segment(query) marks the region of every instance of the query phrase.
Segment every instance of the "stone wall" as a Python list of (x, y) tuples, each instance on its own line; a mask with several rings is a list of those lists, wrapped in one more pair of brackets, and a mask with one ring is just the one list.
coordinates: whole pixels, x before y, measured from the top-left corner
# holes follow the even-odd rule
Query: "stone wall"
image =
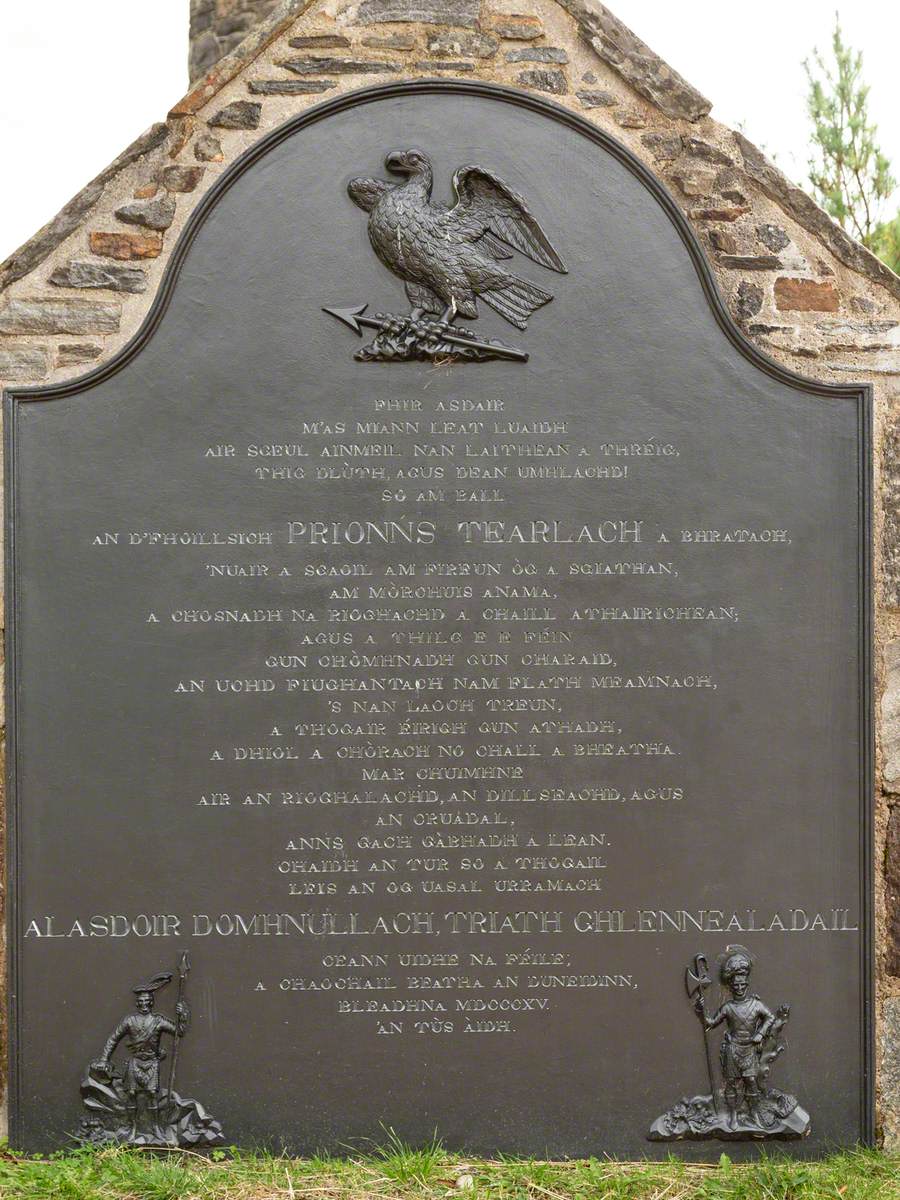
[[(795, 187), (744, 137), (711, 120), (709, 103), (594, 0), (280, 0), (192, 0), (192, 63), (200, 82), (172, 109), (166, 121), (148, 131), (0, 269), (0, 384), (68, 379), (110, 358), (141, 326), (179, 233), (203, 194), (238, 155), (275, 127), (315, 102), (374, 82), (432, 76), (489, 80), (528, 89), (580, 114), (623, 142), (663, 179), (706, 248), (725, 301), (746, 336), (787, 367), (829, 382), (870, 381), (876, 395), (876, 666), (877, 712), (876, 874), (878, 946), (879, 1123), (888, 1145), (900, 1149), (900, 511), (900, 280), (834, 224), (803, 191)], [(268, 18), (241, 37), (249, 22), (268, 11)]]
[(252, 29), (260, 24), (276, 8), (277, 0), (190, 0), (189, 61), (189, 77), (191, 84), (210, 70), (219, 60), (237, 47)]

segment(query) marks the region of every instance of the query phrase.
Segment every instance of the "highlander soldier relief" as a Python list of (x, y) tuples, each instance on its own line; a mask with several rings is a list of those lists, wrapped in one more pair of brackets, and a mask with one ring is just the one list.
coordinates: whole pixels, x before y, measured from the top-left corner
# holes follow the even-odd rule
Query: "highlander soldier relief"
[[(133, 988), (136, 1011), (122, 1019), (108, 1038), (99, 1059), (91, 1064), (80, 1088), (85, 1112), (79, 1132), (82, 1140), (99, 1146), (107, 1143), (146, 1146), (200, 1147), (217, 1145), (223, 1141), (220, 1125), (194, 1100), (181, 1098), (174, 1090), (179, 1045), (189, 1026), (190, 1012), (183, 994), (190, 961), (185, 951), (179, 962), (179, 991), (174, 1022), (154, 1012), (156, 993), (171, 982), (172, 973), (163, 973)], [(161, 1078), (160, 1067), (167, 1054), (162, 1048), (163, 1035), (171, 1036), (173, 1045), (167, 1083)], [(119, 1043), (127, 1043), (128, 1055), (123, 1072), (118, 1071), (111, 1060)]]
[[(767, 1086), (767, 1078), (772, 1064), (787, 1048), (780, 1035), (790, 1015), (790, 1006), (782, 1005), (773, 1013), (749, 988), (754, 956), (742, 946), (730, 946), (719, 959), (719, 979), (730, 995), (713, 1014), (707, 1013), (703, 993), (711, 982), (706, 970), (706, 957), (699, 953), (685, 973), (686, 989), (701, 1023), (710, 1093), (681, 1100), (653, 1124), (649, 1136), (655, 1140), (674, 1140), (682, 1138), (794, 1138), (808, 1135), (811, 1120), (794, 1097)], [(719, 1089), (710, 1051), (709, 1033), (721, 1025), (725, 1030), (720, 1044), (719, 1059), (723, 1084)]]
[[(623, 146), (563, 109), (511, 89), (439, 81), (372, 88), (317, 105), (259, 142), (210, 189), (182, 234), (144, 328), (116, 359), (76, 382), (7, 394), (12, 965), (12, 1145), (46, 1152), (71, 1140), (169, 1146), (278, 1145), (302, 1154), (362, 1145), (388, 1125), (413, 1144), (434, 1134), (466, 1153), (709, 1157), (720, 1138), (739, 1160), (773, 1144), (802, 1157), (871, 1138), (869, 715), (869, 391), (807, 382), (759, 354), (731, 323), (695, 237), (664, 188)], [(354, 358), (324, 308), (372, 340)], [(135, 984), (135, 1010), (123, 1018), (122, 997)]]

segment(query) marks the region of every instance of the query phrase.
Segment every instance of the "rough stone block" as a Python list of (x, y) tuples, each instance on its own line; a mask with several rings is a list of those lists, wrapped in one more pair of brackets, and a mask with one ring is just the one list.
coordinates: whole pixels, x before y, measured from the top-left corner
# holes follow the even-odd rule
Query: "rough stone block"
[(194, 152), (196, 160), (206, 162), (220, 162), (225, 160), (220, 141), (211, 135), (200, 135), (194, 145)]
[(560, 95), (564, 94), (568, 91), (565, 73), (559, 70), (545, 69), (534, 69), (520, 72), (517, 77), (517, 81), (524, 86), (545, 92)]
[[(881, 742), (883, 757), (883, 782), (885, 790), (895, 793), (900, 793), (900, 638), (889, 643), (885, 652), (885, 688), (881, 704)], [(900, 862), (896, 868), (900, 876)]]
[(543, 23), (537, 16), (525, 14), (507, 14), (501, 13), (493, 16), (488, 23), (489, 28), (499, 37), (511, 40), (533, 40), (543, 35), (544, 31)]
[(561, 64), (566, 65), (569, 61), (569, 56), (565, 50), (555, 47), (538, 47), (531, 46), (508, 51), (505, 56), (508, 62), (532, 62)]
[(57, 352), (56, 367), (64, 367), (89, 362), (99, 358), (102, 353), (102, 347), (92, 343), (67, 343), (59, 345)]
[(351, 44), (349, 39), (345, 36), (333, 34), (320, 34), (316, 35), (299, 36), (289, 40), (289, 46), (296, 49), (315, 49), (319, 50), (348, 48)]
[(775, 281), (775, 299), (777, 308), (782, 311), (811, 311), (834, 312), (839, 310), (839, 295), (833, 283), (800, 278), (782, 277)]
[(868, 296), (856, 295), (850, 298), (850, 307), (855, 311), (864, 315), (874, 315), (878, 310), (878, 304)]
[(413, 22), (471, 28), (477, 28), (480, 12), (480, 0), (364, 0), (358, 9), (357, 22), (362, 25), (386, 22), (413, 23)]
[(714, 190), (716, 194), (734, 204), (747, 204), (747, 196), (742, 189), (744, 184), (737, 172), (732, 168), (724, 168), (717, 173), (714, 183)]
[(84, 289), (103, 289), (131, 293), (143, 293), (147, 287), (147, 279), (144, 271), (137, 267), (82, 260), (72, 260), (68, 264), (56, 268), (49, 277), (49, 283), (54, 286)]
[(777, 256), (769, 255), (750, 255), (722, 254), (718, 260), (720, 265), (729, 269), (752, 271), (766, 271), (780, 269), (782, 265), (781, 261)]
[(559, 0), (562, 5), (578, 23), (580, 37), (610, 66), (632, 85), (639, 94), (652, 101), (669, 117), (695, 122), (708, 114), (713, 105), (662, 60), (608, 9), (596, 0)]
[(279, 61), (278, 65), (298, 75), (367, 74), (381, 74), (398, 73), (400, 69), (399, 64), (363, 59), (322, 57), (320, 58), (298, 58)]
[(444, 71), (452, 73), (468, 73), (474, 71), (474, 63), (462, 61), (452, 61), (426, 60), (415, 64), (416, 68), (423, 71)]
[(881, 1111), (884, 1139), (884, 1149), (890, 1153), (900, 1152), (900, 997), (888, 997), (884, 1003), (881, 1027), (881, 1046), (879, 1080), (881, 1096)]
[(576, 93), (584, 108), (589, 109), (601, 107), (614, 107), (619, 103), (618, 99), (610, 92), (601, 90), (581, 90)]
[(750, 212), (750, 207), (744, 204), (739, 205), (694, 209), (688, 214), (690, 219), (694, 221), (735, 221)]
[(134, 188), (133, 195), (135, 199), (149, 199), (154, 197), (159, 191), (159, 183), (155, 180), (151, 180)]
[(428, 36), (426, 49), (431, 53), (446, 56), (471, 56), (484, 59), (489, 58), (496, 54), (500, 44), (498, 37), (483, 34), (442, 32)]
[(816, 322), (816, 329), (824, 334), (833, 335), (839, 334), (854, 341), (856, 348), (863, 348), (869, 343), (869, 339), (879, 339), (879, 348), (886, 337), (891, 339), (891, 345), (900, 345), (897, 339), (900, 334), (900, 321), (890, 319), (864, 320), (860, 321), (840, 318), (827, 318)]
[(718, 169), (713, 165), (683, 154), (672, 165), (671, 178), (686, 196), (709, 196), (715, 194)]
[(77, 334), (114, 332), (118, 330), (121, 316), (121, 307), (119, 303), (75, 298), (53, 299), (23, 299), (13, 298), (0, 311), (0, 333), (25, 334)]
[(316, 80), (310, 79), (282, 80), (256, 80), (248, 82), (248, 89), (252, 94), (265, 95), (287, 95), (318, 94), (335, 87), (337, 83), (333, 80)]
[(685, 136), (682, 141), (684, 151), (688, 155), (719, 166), (734, 166), (733, 159), (713, 145), (697, 137)]
[(214, 19), (215, 0), (190, 0), (190, 26), (191, 34), (209, 27)]
[(89, 236), (90, 251), (96, 255), (122, 261), (139, 260), (156, 258), (160, 255), (163, 243), (161, 235), (157, 233), (138, 234), (134, 233), (93, 231)]
[(615, 119), (618, 125), (623, 128), (638, 129), (646, 127), (647, 123), (647, 119), (641, 111), (631, 106), (619, 109), (614, 115)]
[(762, 322), (754, 322), (749, 325), (749, 331), (751, 335), (767, 337), (773, 335), (785, 335), (789, 337), (793, 337), (796, 331), (795, 327), (787, 325), (775, 324), (770, 324)]
[(651, 153), (657, 161), (668, 162), (675, 160), (680, 154), (682, 150), (682, 139), (680, 135), (649, 132), (641, 136), (641, 142)]
[(882, 538), (882, 578), (884, 604), (890, 608), (900, 608), (900, 429), (895, 425), (886, 432), (882, 460), (882, 498), (885, 517)]
[(888, 975), (900, 978), (900, 806), (896, 805), (890, 811), (886, 836), (884, 869), (885, 879), (886, 927), (885, 970)]
[(9, 382), (32, 381), (42, 379), (49, 371), (49, 356), (46, 348), (38, 346), (0, 346), (0, 381)]
[(735, 255), (738, 253), (737, 244), (737, 240), (731, 231), (713, 227), (707, 231), (707, 237), (710, 247), (719, 254), (730, 255)]
[(218, 111), (208, 122), (209, 126), (231, 129), (255, 129), (259, 127), (261, 116), (261, 104), (248, 101), (235, 101)]
[(757, 226), (757, 236), (764, 245), (776, 254), (790, 244), (791, 238), (781, 227), (768, 223)]
[(161, 182), (167, 191), (175, 193), (189, 193), (196, 189), (204, 174), (204, 168), (199, 166), (174, 164), (164, 168), (161, 174)]
[(747, 204), (747, 197), (741, 187), (739, 176), (733, 169), (725, 169), (716, 176), (715, 185), (715, 190), (723, 199), (735, 204)]
[(192, 81), (208, 73), (221, 56), (221, 49), (218, 39), (212, 29), (208, 28), (192, 39), (190, 50), (189, 65), (189, 76)]
[(173, 161), (177, 159), (190, 140), (195, 128), (195, 122), (190, 118), (185, 119), (174, 119), (173, 124), (173, 135), (168, 151), (168, 158)]
[(216, 32), (221, 38), (239, 33), (244, 36), (254, 22), (255, 18), (251, 13), (238, 13), (223, 17), (216, 24)]
[(238, 32), (225, 36), (220, 36), (219, 40), (221, 57), (229, 54), (241, 44), (246, 36), (246, 32)]
[(739, 319), (748, 320), (757, 314), (761, 309), (764, 297), (763, 289), (757, 285), (745, 280), (739, 284), (736, 295), (735, 308), (736, 315)]
[(158, 231), (163, 231), (171, 225), (175, 215), (176, 207), (175, 201), (169, 196), (165, 196), (158, 200), (140, 201), (123, 206), (115, 210), (116, 217), (124, 223), (141, 226)]

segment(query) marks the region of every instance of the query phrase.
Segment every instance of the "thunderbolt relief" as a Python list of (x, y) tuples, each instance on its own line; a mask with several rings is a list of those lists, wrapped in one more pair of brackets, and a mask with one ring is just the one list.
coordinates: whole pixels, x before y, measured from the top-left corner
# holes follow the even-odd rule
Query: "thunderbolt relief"
[[(754, 957), (743, 946), (730, 946), (718, 960), (719, 980), (729, 995), (711, 1015), (705, 1007), (704, 992), (711, 983), (705, 955), (697, 954), (685, 974), (686, 991), (701, 1024), (710, 1093), (682, 1099), (653, 1123), (648, 1137), (657, 1141), (718, 1138), (738, 1140), (772, 1138), (795, 1139), (809, 1134), (810, 1118), (795, 1097), (767, 1085), (771, 1064), (787, 1049), (780, 1036), (790, 1014), (790, 1006), (782, 1005), (774, 1013), (749, 989)], [(710, 1032), (724, 1025), (719, 1053), (722, 1087), (717, 1085), (710, 1045)]]
[[(189, 963), (186, 951), (180, 958), (178, 995), (173, 1020), (154, 1012), (156, 994), (171, 982), (173, 973), (162, 973), (134, 987), (135, 1011), (125, 1016), (110, 1034), (97, 1061), (91, 1062), (81, 1086), (84, 1114), (79, 1132), (81, 1141), (97, 1145), (108, 1144), (185, 1147), (215, 1146), (223, 1140), (221, 1127), (196, 1100), (184, 1098), (174, 1091), (179, 1045), (190, 1023), (190, 1011), (184, 995)], [(170, 1070), (165, 1085), (161, 1079), (161, 1064), (167, 1053), (162, 1047), (164, 1034), (173, 1038)], [(128, 1054), (122, 1071), (113, 1064), (113, 1055), (120, 1042), (126, 1042)]]
[(361, 334), (363, 326), (377, 331), (374, 340), (354, 356), (360, 361), (486, 361), (494, 358), (527, 362), (527, 353), (494, 340), (480, 340), (466, 327), (454, 325), (457, 317), (477, 318), (479, 297), (517, 329), (525, 330), (532, 313), (552, 300), (552, 294), (502, 265), (517, 251), (543, 267), (564, 274), (567, 269), (523, 199), (488, 169), (477, 165), (461, 166), (452, 177), (456, 202), (450, 209), (432, 201), (433, 171), (431, 160), (419, 149), (390, 152), (384, 166), (404, 182), (357, 178), (348, 183), (349, 197), (369, 215), (368, 236), (378, 259), (404, 282), (412, 310), (409, 315), (379, 314), (364, 317), (366, 306), (324, 309)]

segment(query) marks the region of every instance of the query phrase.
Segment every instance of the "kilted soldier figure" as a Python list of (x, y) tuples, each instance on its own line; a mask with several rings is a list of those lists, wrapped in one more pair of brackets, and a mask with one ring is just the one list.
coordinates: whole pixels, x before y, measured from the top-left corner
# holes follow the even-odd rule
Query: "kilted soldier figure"
[[(154, 1013), (155, 993), (172, 981), (172, 973), (163, 973), (133, 988), (136, 1010), (123, 1018), (106, 1041), (100, 1059), (91, 1063), (81, 1082), (83, 1114), (77, 1136), (80, 1141), (97, 1146), (117, 1145), (206, 1147), (222, 1144), (222, 1126), (197, 1100), (179, 1095), (173, 1088), (180, 1046), (191, 1018), (184, 994), (190, 965), (187, 951), (181, 954), (178, 969), (178, 993), (173, 1020)], [(174, 1038), (171, 1065), (165, 1085), (161, 1087), (160, 1064), (166, 1055), (162, 1048), (163, 1034)], [(116, 1047), (125, 1038), (128, 1054), (121, 1072), (112, 1061)]]
[(748, 995), (752, 962), (749, 952), (738, 948), (721, 962), (720, 979), (732, 995), (711, 1017), (706, 1015), (701, 992), (697, 994), (693, 1005), (708, 1031), (725, 1022), (727, 1029), (720, 1048), (720, 1059), (725, 1086), (724, 1093), (730, 1128), (735, 1129), (738, 1123), (738, 1113), (742, 1096), (752, 1119), (763, 1129), (770, 1123), (759, 1108), (762, 1096), (760, 1083), (766, 1072), (761, 1048), (776, 1022), (776, 1017), (757, 995)]
[(165, 1017), (154, 1013), (155, 993), (171, 981), (172, 973), (164, 973), (156, 976), (147, 983), (133, 987), (136, 1011), (124, 1017), (107, 1040), (99, 1060), (91, 1065), (91, 1070), (111, 1071), (111, 1058), (119, 1042), (126, 1038), (129, 1055), (122, 1075), (122, 1087), (126, 1097), (126, 1112), (131, 1125), (130, 1141), (137, 1141), (139, 1133), (155, 1141), (165, 1141), (160, 1115), (160, 1062), (166, 1057), (161, 1045), (163, 1033), (178, 1038), (184, 1036), (190, 1020), (189, 1008), (182, 999), (176, 1005), (174, 1023)]
[[(728, 945), (718, 960), (720, 981), (730, 994), (712, 1015), (707, 1015), (703, 994), (711, 984), (706, 955), (697, 953), (685, 973), (685, 990), (701, 1024), (709, 1094), (686, 1095), (652, 1122), (648, 1137), (655, 1141), (716, 1138), (725, 1140), (770, 1138), (789, 1139), (807, 1136), (810, 1129), (810, 1117), (794, 1096), (769, 1085), (768, 1078), (773, 1063), (787, 1048), (780, 1036), (790, 1016), (790, 1005), (780, 1005), (774, 1013), (757, 996), (748, 992), (754, 958), (744, 946)], [(709, 1032), (724, 1023), (725, 1030), (719, 1049), (723, 1088), (718, 1088)]]

